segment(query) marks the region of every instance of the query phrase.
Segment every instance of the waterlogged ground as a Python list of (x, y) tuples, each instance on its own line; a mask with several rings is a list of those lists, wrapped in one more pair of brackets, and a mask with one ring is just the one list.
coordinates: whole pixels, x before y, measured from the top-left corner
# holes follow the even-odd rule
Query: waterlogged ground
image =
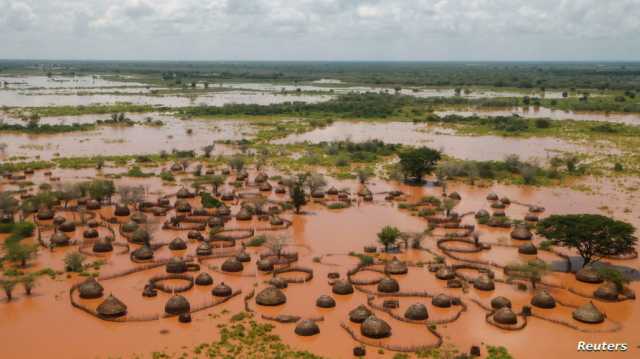
[[(439, 187), (412, 187), (373, 180), (368, 186), (375, 194), (373, 202), (355, 202), (351, 208), (331, 211), (316, 203), (305, 207), (306, 215), (282, 214), (293, 223), (290, 229), (274, 232), (291, 238), (287, 250), (299, 253), (298, 265), (314, 269), (314, 277), (310, 282), (290, 285), (284, 292), (288, 298), (285, 305), (271, 308), (258, 306), (252, 299), (249, 304), (258, 319), (263, 315), (291, 314), (306, 317), (322, 317), (319, 335), (306, 338), (293, 334), (294, 324), (275, 324), (275, 331), (287, 344), (331, 358), (347, 358), (356, 344), (339, 325), (344, 322), (358, 333), (360, 326), (348, 322), (348, 312), (358, 305), (366, 304), (366, 295), (358, 291), (351, 295), (335, 297), (338, 305), (330, 310), (314, 307), (315, 299), (322, 294), (332, 294), (327, 279), (328, 272), (338, 272), (342, 276), (357, 264), (357, 259), (347, 255), (350, 251), (362, 252), (363, 246), (375, 244), (376, 233), (385, 225), (394, 225), (406, 232), (419, 232), (425, 229), (426, 221), (397, 208), (397, 202), (384, 201), (384, 192), (395, 189), (405, 192), (409, 202), (426, 195), (440, 196)], [(198, 344), (219, 338), (217, 325), (229, 322), (230, 316), (245, 309), (241, 295), (220, 306), (193, 314), (191, 324), (181, 324), (174, 318), (145, 322), (112, 323), (100, 320), (70, 306), (69, 286), (84, 279), (73, 275), (59, 275), (56, 280), (43, 279), (30, 298), (17, 291), (14, 302), (0, 301), (0, 334), (3, 338), (0, 357), (17, 358), (61, 357), (68, 358), (133, 358), (135, 353), (146, 355), (154, 350), (179, 354)], [(640, 317), (637, 301), (614, 303), (595, 302), (608, 316), (606, 324), (589, 326), (571, 320), (571, 310), (561, 306), (549, 310), (533, 309), (538, 313), (575, 324), (584, 329), (608, 329), (614, 320), (622, 325), (622, 330), (611, 333), (585, 333), (532, 317), (522, 331), (507, 331), (487, 325), (484, 312), (471, 298), (487, 305), (494, 296), (502, 295), (511, 299), (515, 310), (527, 305), (531, 297), (531, 291), (520, 291), (509, 285), (498, 283), (495, 292), (482, 292), (471, 288), (467, 294), (458, 289), (449, 289), (424, 268), (410, 267), (409, 274), (396, 276), (402, 291), (424, 291), (462, 296), (469, 308), (454, 323), (436, 326), (448, 345), (454, 345), (466, 352), (472, 344), (504, 345), (517, 358), (531, 359), (554, 353), (554, 357), (599, 358), (602, 354), (576, 354), (575, 346), (578, 341), (637, 343)], [(485, 197), (490, 190), (523, 203), (546, 206), (545, 215), (578, 211), (602, 213), (604, 207), (618, 218), (640, 225), (637, 214), (640, 206), (617, 187), (594, 181), (593, 185), (602, 186), (605, 193), (596, 196), (570, 190), (498, 186), (482, 188), (450, 183), (449, 190), (460, 192), (462, 200), (456, 208), (459, 213), (491, 208)], [(105, 295), (113, 294), (127, 304), (130, 317), (141, 317), (162, 313), (164, 304), (171, 295), (160, 292), (157, 298), (143, 298), (140, 293), (150, 276), (164, 274), (164, 266), (101, 282), (105, 289)], [(213, 276), (215, 284), (223, 282), (246, 293), (264, 288), (269, 276), (256, 272), (255, 261), (262, 248), (248, 250), (253, 258), (240, 275), (224, 274), (207, 268), (221, 265), (223, 258), (202, 262), (202, 269)], [(392, 326), (392, 336), (377, 343), (408, 346), (433, 343), (436, 339), (421, 325), (400, 322), (381, 312), (376, 313)], [(516, 248), (496, 247), (480, 254), (462, 255), (470, 259), (488, 259), (503, 264), (535, 257), (518, 255)], [(62, 270), (62, 257), (78, 247), (41, 250), (31, 269), (46, 267)], [(180, 187), (162, 185), (158, 178), (117, 180), (118, 185), (145, 185), (150, 200), (162, 194), (173, 193)], [(451, 317), (453, 309), (434, 308), (426, 298), (400, 298), (400, 315), (412, 302), (426, 303), (431, 320)], [(100, 271), (101, 275), (109, 275), (137, 265), (130, 263), (128, 255), (111, 254)], [(184, 238), (185, 232), (159, 229), (164, 217), (149, 217), (153, 242), (164, 242), (179, 236)], [(509, 238), (509, 230), (478, 226), (482, 241), (488, 243), (517, 243)], [(546, 280), (586, 291), (593, 290), (596, 286), (577, 283), (571, 274), (553, 273)], [(196, 287), (183, 294), (194, 306), (211, 298), (210, 287)], [(95, 176), (95, 171), (54, 170), (53, 176), (74, 181)], [(560, 302), (580, 305), (588, 300), (565, 291), (553, 289), (552, 293)], [(431, 260), (432, 256), (423, 251), (410, 250), (395, 256), (414, 263)], [(187, 251), (171, 252), (165, 246), (154, 253), (157, 259), (193, 253), (198, 244), (191, 242)], [(266, 227), (261, 221), (240, 222), (232, 219), (225, 228)], [(522, 218), (527, 212), (526, 207), (513, 204), (505, 210), (511, 218)], [(331, 181), (330, 185), (356, 192), (361, 186), (353, 181)], [(387, 350), (380, 354), (375, 347), (367, 347), (369, 358), (391, 358), (394, 353)], [(435, 237), (424, 238), (423, 246), (437, 252)], [(554, 336), (542, 346), (531, 346), (531, 338), (542, 338)], [(366, 272), (356, 275), (356, 279), (375, 279), (381, 274)], [(562, 260), (553, 254), (541, 253), (538, 257), (551, 262)], [(612, 263), (637, 268), (639, 261), (612, 261)], [(30, 178), (37, 183), (48, 180), (40, 171)], [(85, 305), (94, 308), (101, 300), (78, 300)], [(618, 353), (616, 357), (632, 358), (637, 348), (627, 353)], [(81, 241), (83, 228), (71, 234)], [(283, 200), (283, 195), (269, 194), (271, 200)], [(105, 208), (99, 212), (110, 217), (113, 209)], [(0, 189), (15, 188), (3, 181)], [(630, 287), (638, 292), (640, 286), (635, 281)], [(465, 218), (464, 223), (476, 223), (471, 216)], [(87, 345), (69, 345), (70, 339)], [(238, 211), (239, 205), (230, 203), (233, 212)], [(107, 173), (117, 172), (117, 168), (106, 168)], [(465, 275), (476, 276), (477, 272), (465, 271)], [(283, 276), (293, 278), (300, 275), (291, 273)], [(66, 213), (65, 217), (74, 219), (74, 214)], [(31, 345), (36, 337), (40, 345)], [(189, 200), (195, 206), (198, 200)]]
[(640, 125), (640, 114), (610, 113), (602, 113), (580, 112), (557, 110), (544, 107), (514, 107), (509, 109), (484, 109), (484, 108), (469, 110), (452, 110), (436, 111), (435, 113), (440, 116), (450, 115), (469, 116), (477, 115), (480, 116), (510, 116), (514, 114), (527, 118), (548, 118), (554, 120), (600, 121), (607, 122), (622, 123), (632, 125)]

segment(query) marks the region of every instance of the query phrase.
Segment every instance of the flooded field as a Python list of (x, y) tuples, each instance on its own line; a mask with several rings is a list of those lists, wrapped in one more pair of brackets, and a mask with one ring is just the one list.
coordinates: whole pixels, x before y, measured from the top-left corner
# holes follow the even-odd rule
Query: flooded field
[(600, 113), (578, 112), (558, 110), (542, 107), (515, 107), (510, 109), (490, 109), (456, 110), (436, 111), (435, 113), (441, 116), (448, 115), (471, 116), (475, 115), (484, 116), (510, 116), (514, 114), (527, 118), (548, 118), (554, 120), (568, 120), (566, 119), (581, 121), (596, 121), (622, 123), (632, 125), (640, 125), (640, 115), (636, 114), (614, 113)]
[[(261, 196), (241, 194), (256, 193), (257, 172), (250, 171), (248, 180), (224, 206), (232, 212), (223, 222), (229, 237), (209, 237), (209, 229), (197, 229), (197, 224), (222, 216), (210, 208), (203, 218), (193, 210), (201, 207), (200, 198), (175, 198), (180, 186), (166, 186), (156, 179), (116, 179), (116, 186), (144, 185), (146, 201), (170, 200), (160, 216), (144, 209), (144, 221), (133, 205), (129, 216), (114, 216), (114, 206), (103, 202), (101, 209), (88, 211), (98, 222), (99, 239), (115, 233), (114, 251), (102, 254), (91, 251), (95, 240), (83, 238), (87, 224), (81, 221), (80, 207), (55, 208), (55, 214), (78, 224), (73, 232), (65, 232), (72, 244), (51, 249), (41, 248), (26, 270), (33, 271), (47, 267), (63, 271), (63, 257), (78, 250), (87, 255), (89, 261), (104, 260), (97, 279), (104, 291), (97, 299), (83, 299), (71, 286), (87, 279), (76, 274), (60, 275), (54, 280), (42, 279), (30, 297), (16, 289), (13, 300), (0, 302), (0, 334), (6, 340), (0, 350), (1, 357), (126, 358), (156, 350), (179, 354), (219, 336), (218, 325), (229, 321), (231, 315), (248, 309), (260, 322), (275, 324), (275, 332), (288, 344), (331, 358), (349, 357), (357, 342), (348, 334), (350, 329), (366, 345), (367, 357), (391, 358), (395, 353), (391, 348), (431, 347), (441, 340), (466, 352), (474, 345), (504, 345), (515, 358), (538, 358), (540, 353), (531, 350), (528, 337), (543, 337), (552, 332), (556, 339), (545, 344), (545, 349), (568, 357), (574, 354), (577, 341), (631, 342), (639, 328), (640, 312), (635, 301), (605, 302), (577, 295), (595, 290), (599, 285), (577, 282), (571, 273), (554, 272), (545, 276), (542, 285), (559, 303), (552, 309), (533, 308), (534, 317), (517, 316), (518, 325), (498, 327), (491, 323), (490, 300), (500, 295), (509, 299), (515, 314), (529, 303), (535, 291), (504, 282), (503, 266), (530, 258), (517, 253), (520, 245), (531, 242), (539, 247), (542, 240), (537, 234), (531, 241), (511, 239), (511, 229), (478, 224), (473, 215), (464, 216), (458, 227), (438, 225), (431, 234), (422, 235), (428, 221), (398, 207), (400, 203), (414, 203), (426, 196), (441, 197), (442, 187), (417, 187), (372, 180), (366, 185), (372, 194), (371, 202), (355, 194), (363, 189), (356, 181), (329, 181), (326, 187), (335, 187), (348, 193), (349, 208), (330, 211), (325, 204), (338, 201), (338, 196), (326, 194), (304, 206), (304, 215), (287, 210), (272, 210), (265, 221), (259, 213), (241, 220), (236, 214), (260, 202), (278, 208), (289, 195), (261, 190)], [(486, 189), (451, 183), (447, 191), (461, 195), (454, 210), (460, 214), (482, 210), (493, 211), (492, 202), (484, 198), (492, 191), (513, 201), (505, 210), (509, 218), (520, 219), (531, 213), (528, 206), (545, 206), (541, 217), (577, 211), (599, 214), (601, 206), (624, 202), (625, 194), (605, 184), (606, 194), (595, 196), (576, 191), (497, 185)], [(281, 292), (286, 296), (285, 304), (266, 306), (255, 302), (274, 274), (257, 269), (258, 258), (273, 258), (268, 245), (244, 248), (254, 238), (263, 234), (287, 239), (283, 247), (291, 264), (281, 266), (276, 276), (289, 283)], [(205, 271), (213, 278), (213, 285), (198, 285), (179, 293), (191, 304), (191, 323), (182, 323), (174, 316), (163, 314), (172, 295), (159, 289), (154, 297), (142, 296), (151, 278), (161, 278), (162, 286), (180, 287)], [(444, 256), (446, 264), (456, 269), (456, 278), (474, 280), (479, 274), (473, 263), (488, 261), (495, 264), (482, 266), (495, 273), (495, 289), (486, 291), (471, 287), (451, 288), (428, 269), (438, 267), (436, 256)], [(421, 249), (400, 247), (396, 253), (382, 253), (375, 236), (387, 224), (421, 237)], [(362, 338), (359, 324), (349, 320), (350, 312), (361, 304), (390, 326), (392, 336), (382, 339)], [(455, 248), (473, 248), (449, 243), (443, 252), (440, 242), (448, 231), (459, 232), (467, 225), (475, 225), (482, 243), (492, 247), (476, 253), (456, 253)], [(376, 260), (397, 260), (407, 264), (407, 274), (385, 273), (384, 263), (357, 269), (358, 259), (348, 254), (361, 251), (367, 245), (377, 249)], [(132, 261), (142, 246), (123, 225), (135, 218), (149, 235), (153, 259)], [(583, 324), (571, 318), (573, 311), (591, 300), (607, 317), (602, 324)], [(279, 323), (276, 318), (314, 318), (321, 333), (307, 337), (294, 334), (295, 323)], [(98, 306), (111, 294), (126, 305), (126, 315), (115, 318), (100, 317)], [(174, 278), (167, 275), (167, 259), (184, 258), (199, 266), (195, 272), (186, 271)], [(54, 170), (51, 176), (71, 182), (102, 175), (93, 171)], [(401, 321), (409, 305), (424, 303), (429, 320)], [(639, 204), (632, 202), (627, 210), (611, 207), (617, 217), (638, 225)], [(353, 281), (355, 292), (341, 296), (331, 289), (336, 276)], [(49, 220), (40, 220), (37, 233), (43, 246), (49, 243), (55, 225)], [(430, 296), (443, 293), (462, 300), (447, 309), (434, 305)], [(166, 228), (184, 201), (193, 207), (176, 227)], [(399, 286), (399, 292), (380, 292), (380, 279), (393, 278)], [(322, 295), (330, 295), (336, 302), (333, 308), (316, 307), (316, 299)], [(546, 261), (564, 263), (565, 259), (551, 252), (542, 251), (536, 256)], [(232, 292), (222, 297), (212, 296), (211, 289), (224, 282)], [(240, 272), (226, 268), (226, 263), (243, 252)], [(204, 242), (195, 233), (211, 239), (212, 255), (199, 253)], [(629, 268), (638, 268), (639, 260), (605, 260)], [(28, 178), (37, 184), (49, 181), (50, 176), (38, 171)], [(186, 249), (170, 249), (169, 243), (177, 237), (186, 241)], [(382, 309), (384, 301), (397, 300), (398, 309)], [(404, 193), (392, 201), (384, 198), (392, 189)], [(66, 345), (71, 332), (76, 341), (92, 345)], [(0, 183), (2, 191), (16, 188), (7, 180)], [(33, 336), (39, 338), (41, 345), (26, 345)], [(284, 220), (283, 225), (269, 224), (274, 217)], [(190, 175), (177, 173), (179, 180), (187, 180)], [(219, 189), (224, 193), (234, 188), (226, 185)], [(443, 322), (430, 329), (424, 324)], [(628, 286), (637, 292), (638, 281)], [(277, 180), (266, 180), (276, 187)]]
[(442, 149), (444, 153), (458, 158), (474, 160), (501, 160), (510, 154), (516, 154), (524, 159), (545, 159), (559, 152), (574, 151), (580, 151), (582, 147), (558, 139), (548, 138), (531, 138), (527, 139), (509, 138), (494, 136), (480, 136), (472, 137), (455, 135), (446, 130), (429, 130), (426, 125), (407, 122), (387, 122), (383, 123), (369, 122), (357, 122), (339, 121), (330, 126), (301, 134), (294, 134), (276, 142), (279, 143), (296, 143), (305, 142), (314, 143), (350, 140), (354, 142), (361, 142), (375, 139), (390, 143), (395, 143), (409, 145), (419, 145)]

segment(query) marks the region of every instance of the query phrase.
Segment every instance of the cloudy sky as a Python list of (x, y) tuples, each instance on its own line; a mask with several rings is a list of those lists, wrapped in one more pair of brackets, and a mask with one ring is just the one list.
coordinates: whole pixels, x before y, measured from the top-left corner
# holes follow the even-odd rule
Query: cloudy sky
[(640, 0), (0, 0), (0, 58), (77, 59), (263, 60), (640, 60)]

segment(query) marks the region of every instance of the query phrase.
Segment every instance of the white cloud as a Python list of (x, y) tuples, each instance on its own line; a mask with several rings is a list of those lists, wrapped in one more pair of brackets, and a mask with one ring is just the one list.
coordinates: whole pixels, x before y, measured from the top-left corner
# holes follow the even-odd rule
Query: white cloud
[[(144, 57), (189, 59), (253, 58), (277, 59), (283, 54), (300, 59), (352, 59), (381, 57), (386, 60), (399, 59), (521, 59), (525, 56), (541, 59), (560, 59), (570, 57), (590, 59), (626, 57), (640, 59), (640, 46), (633, 45), (640, 30), (640, 0), (292, 0), (0, 0), (0, 39), (4, 45), (0, 50), (0, 57), (46, 56), (67, 57), (77, 53), (82, 57), (109, 56), (115, 58), (127, 58), (132, 56), (130, 48), (140, 49), (134, 55)], [(167, 37), (181, 46), (179, 55), (167, 41)], [(77, 42), (80, 38), (93, 45), (78, 49)], [(59, 49), (59, 53), (39, 53), (39, 49)], [(48, 46), (38, 46), (38, 41)]]

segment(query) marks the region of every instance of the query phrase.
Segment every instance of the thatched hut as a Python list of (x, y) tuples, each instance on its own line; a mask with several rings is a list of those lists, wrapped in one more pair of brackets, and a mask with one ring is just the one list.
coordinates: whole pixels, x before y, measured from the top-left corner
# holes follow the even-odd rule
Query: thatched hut
[(73, 232), (76, 230), (76, 226), (74, 222), (72, 221), (66, 221), (64, 222), (58, 226), (58, 230), (62, 232)]
[(330, 195), (338, 195), (339, 192), (337, 188), (333, 186), (331, 187), (327, 190), (327, 194)]
[(170, 250), (183, 250), (187, 249), (187, 244), (182, 238), (178, 237), (177, 237), (171, 241), (168, 246)]
[(320, 333), (320, 332), (319, 328), (315, 321), (309, 319), (306, 319), (301, 321), (296, 325), (294, 332), (298, 335), (303, 336), (312, 336)]
[(249, 262), (251, 261), (251, 257), (250, 254), (243, 250), (235, 256), (235, 259), (240, 262), (243, 263)]
[(493, 316), (493, 320), (497, 323), (505, 325), (512, 325), (517, 324), (517, 317), (515, 313), (508, 307), (503, 307), (494, 312)]
[(458, 201), (461, 200), (461, 195), (457, 192), (454, 191), (448, 195), (448, 198)]
[(256, 262), (257, 269), (264, 272), (269, 272), (273, 270), (274, 269), (274, 265), (272, 261), (269, 259), (261, 259)]
[(286, 188), (282, 186), (278, 186), (277, 188), (276, 186), (275, 193), (278, 194), (285, 194), (286, 192)]
[(392, 260), (386, 263), (384, 269), (385, 273), (394, 275), (405, 274), (408, 272), (408, 268), (406, 264), (407, 263), (402, 262), (395, 257)]
[(184, 186), (177, 191), (176, 196), (177, 198), (182, 199), (192, 198), (196, 196), (188, 190)]
[(482, 209), (475, 212), (475, 218), (486, 218), (490, 217), (490, 215), (488, 211), (484, 209)]
[(223, 282), (222, 282), (212, 289), (212, 295), (218, 297), (227, 297), (231, 295), (232, 293), (232, 288), (227, 285)]
[(149, 233), (146, 229), (142, 228), (138, 228), (132, 233), (131, 238), (131, 242), (135, 243), (140, 244), (148, 243), (150, 241), (151, 237)]
[(355, 308), (349, 312), (349, 320), (355, 323), (362, 323), (373, 314), (367, 307), (363, 305), (359, 305), (359, 306)]
[(535, 255), (539, 252), (538, 251), (536, 247), (533, 243), (526, 243), (524, 244), (518, 248), (518, 252), (521, 254), (530, 255)]
[(450, 296), (443, 293), (442, 293), (432, 298), (432, 305), (442, 308), (447, 308), (451, 306), (452, 304), (452, 300)]
[(259, 191), (263, 192), (267, 192), (271, 191), (273, 187), (272, 186), (269, 182), (264, 182), (259, 185)]
[(221, 267), (222, 271), (227, 272), (241, 272), (244, 268), (243, 264), (237, 260), (238, 259), (232, 257), (224, 261)]
[(103, 237), (98, 240), (94, 243), (92, 248), (93, 252), (98, 253), (105, 253), (113, 251), (112, 237)]
[(473, 284), (474, 288), (484, 291), (490, 291), (495, 289), (495, 285), (493, 280), (487, 275), (485, 274), (481, 274), (483, 275), (480, 275), (474, 279)]
[(447, 280), (452, 279), (456, 276), (455, 275), (454, 271), (449, 267), (443, 267), (439, 269), (438, 269), (436, 273), (436, 278), (440, 279), (441, 280)]
[(395, 293), (399, 291), (399, 285), (398, 281), (392, 278), (388, 277), (384, 278), (378, 283), (377, 290), (382, 293)]
[(224, 226), (224, 222), (223, 218), (218, 216), (213, 216), (215, 217), (210, 217), (207, 221), (207, 225), (211, 228), (219, 228)]
[(166, 267), (166, 272), (169, 273), (178, 274), (187, 272), (188, 268), (186, 261), (179, 257), (172, 257), (166, 264), (165, 269)]
[(281, 277), (272, 277), (268, 282), (268, 284), (280, 289), (283, 289), (288, 287), (288, 282), (284, 279)]
[(213, 279), (210, 274), (209, 274), (205, 272), (201, 272), (195, 279), (195, 284), (199, 286), (205, 286), (212, 285), (213, 283)]
[(415, 303), (411, 305), (410, 305), (405, 312), (404, 317), (411, 320), (424, 320), (428, 319), (428, 313), (427, 309), (425, 305), (421, 303)]
[(53, 224), (57, 226), (58, 226), (65, 222), (66, 220), (66, 218), (62, 216), (58, 215), (53, 217)]
[(535, 214), (531, 213), (529, 213), (525, 215), (524, 220), (530, 222), (537, 222), (539, 221), (539, 217)]
[(106, 318), (115, 318), (120, 317), (126, 315), (127, 311), (127, 306), (117, 298), (110, 294), (96, 309), (99, 316)]
[(139, 248), (135, 250), (131, 253), (132, 257), (136, 259), (137, 260), (149, 260), (153, 258), (154, 254), (153, 250), (147, 245), (144, 245)]
[(512, 239), (519, 240), (531, 240), (533, 236), (532, 232), (529, 229), (527, 225), (521, 224), (515, 227), (512, 231), (510, 235)]
[(374, 316), (370, 316), (362, 323), (361, 328), (361, 334), (366, 337), (370, 338), (377, 339), (385, 338), (391, 336), (391, 327), (383, 320)]
[(335, 294), (341, 295), (345, 295), (352, 294), (354, 290), (352, 284), (346, 280), (337, 279), (334, 283), (332, 287), (332, 292)]
[(175, 203), (175, 208), (177, 212), (185, 213), (190, 212), (191, 212), (192, 207), (190, 203), (187, 200), (183, 199), (178, 199)]
[(322, 308), (332, 308), (336, 306), (336, 302), (335, 299), (330, 296), (326, 295), (322, 295), (317, 298), (316, 302), (316, 306)]
[(532, 297), (531, 304), (536, 307), (546, 309), (550, 309), (556, 307), (556, 302), (554, 298), (545, 290), (540, 290)]
[(607, 301), (618, 301), (619, 292), (618, 288), (615, 283), (610, 282), (606, 282), (600, 286), (592, 293), (595, 298)]
[(603, 322), (605, 318), (605, 315), (591, 302), (590, 302), (578, 308), (571, 314), (574, 319), (584, 323), (591, 324), (595, 324)]
[(493, 192), (489, 193), (486, 197), (486, 199), (490, 201), (495, 201), (499, 199), (497, 198), (499, 198), (497, 194)]
[(51, 220), (53, 219), (55, 215), (53, 211), (48, 207), (43, 207), (38, 210), (36, 217), (37, 219), (42, 221), (47, 220)]
[(491, 301), (491, 307), (496, 310), (506, 307), (510, 308), (513, 306), (512, 305), (511, 301), (507, 298), (502, 296), (494, 297)]
[(582, 282), (596, 284), (602, 283), (603, 279), (599, 273), (594, 267), (590, 266), (585, 266), (576, 272), (575, 276), (577, 280)]
[(87, 210), (99, 210), (101, 207), (101, 205), (99, 201), (95, 200), (92, 199), (92, 200), (87, 201), (85, 206)]
[(172, 315), (179, 315), (183, 313), (188, 313), (190, 310), (190, 303), (186, 298), (181, 295), (174, 295), (166, 302), (164, 310), (165, 310), (165, 313)]
[(70, 241), (70, 239), (65, 233), (58, 231), (57, 231), (50, 237), (50, 241), (55, 247), (65, 246), (69, 245)]
[(123, 204), (116, 204), (115, 206), (114, 215), (117, 216), (122, 217), (131, 215), (130, 214), (130, 210), (128, 206)]
[(125, 233), (132, 233), (136, 231), (136, 230), (140, 228), (139, 224), (135, 222), (131, 221), (130, 221), (121, 225), (121, 231)]
[(94, 277), (90, 277), (82, 283), (78, 288), (79, 296), (84, 299), (94, 299), (102, 297), (104, 288), (98, 283)]
[(260, 305), (267, 306), (277, 306), (286, 303), (286, 297), (284, 293), (279, 289), (275, 287), (271, 286), (266, 288), (259, 292), (256, 296), (256, 303)]
[(260, 173), (257, 173), (255, 179), (254, 177), (254, 182), (257, 183), (262, 183), (267, 181), (269, 177), (266, 173), (262, 172), (258, 172)]
[(208, 256), (212, 254), (213, 250), (209, 242), (203, 242), (198, 245), (198, 246), (196, 250), (196, 255), (199, 256)]
[(243, 221), (247, 221), (252, 219), (252, 215), (250, 211), (246, 208), (244, 208), (244, 207), (240, 209), (236, 215), (236, 220)]
[(89, 239), (91, 239), (99, 237), (99, 235), (98, 231), (94, 228), (87, 228), (83, 233), (83, 237)]
[(144, 213), (140, 212), (136, 212), (131, 215), (130, 220), (135, 222), (139, 224), (142, 224), (147, 223), (147, 217)]

